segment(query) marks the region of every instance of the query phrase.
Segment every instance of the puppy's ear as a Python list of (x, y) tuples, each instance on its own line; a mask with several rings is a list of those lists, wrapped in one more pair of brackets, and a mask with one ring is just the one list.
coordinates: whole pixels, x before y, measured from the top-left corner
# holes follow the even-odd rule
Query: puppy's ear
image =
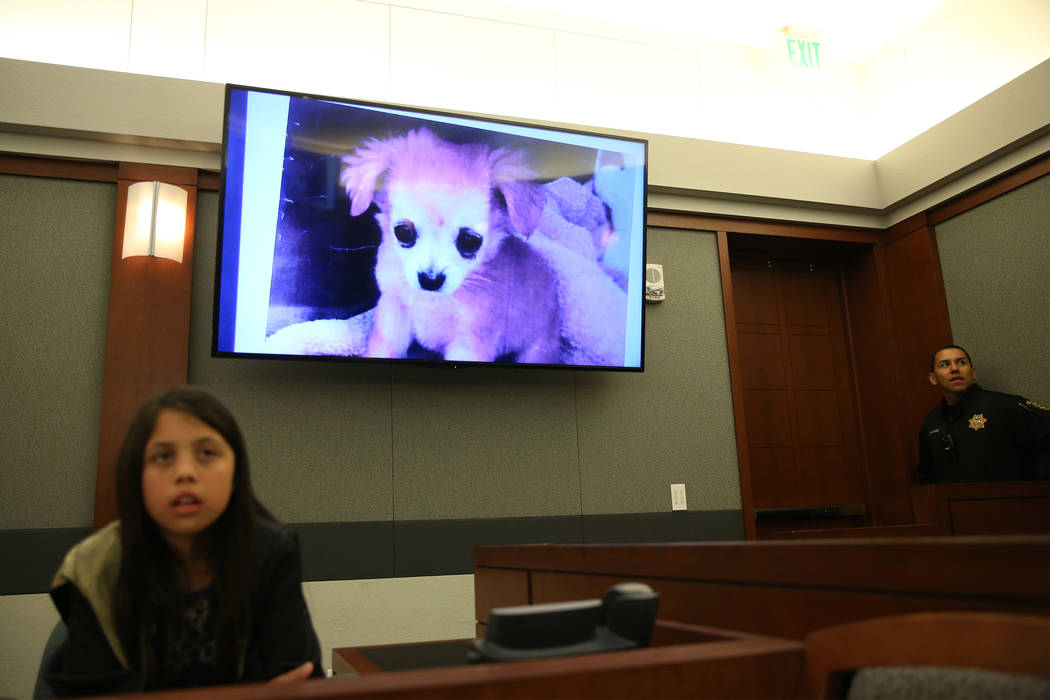
[(490, 164), (492, 175), (494, 195), (506, 203), (506, 209), (513, 233), (526, 240), (531, 235), (541, 221), (545, 200), (541, 186), (532, 181), (535, 175), (520, 152), (503, 149), (497, 149), (490, 154)]
[(345, 189), (351, 203), (350, 214), (356, 217), (366, 211), (374, 199), (377, 182), (390, 167), (395, 144), (393, 140), (383, 141), (373, 139), (356, 150), (354, 154), (342, 158), (342, 170), (340, 176), (340, 183)]

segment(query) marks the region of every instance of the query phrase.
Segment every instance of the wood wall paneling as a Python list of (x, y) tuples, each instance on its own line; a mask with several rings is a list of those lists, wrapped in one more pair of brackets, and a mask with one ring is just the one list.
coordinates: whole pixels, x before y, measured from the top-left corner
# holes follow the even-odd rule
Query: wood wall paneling
[(837, 266), (822, 253), (807, 261), (781, 257), (730, 256), (732, 290), (736, 311), (735, 321), (742, 400), (750, 462), (752, 496), (755, 509), (865, 503), (866, 495), (860, 466), (853, 391)]
[(727, 231), (735, 234), (756, 235), (768, 238), (847, 242), (857, 244), (874, 244), (882, 240), (882, 231), (812, 224), (784, 223), (780, 222), (740, 219), (689, 213), (649, 210), (646, 219), (646, 226), (692, 230), (713, 231)]
[[(102, 395), (94, 519), (94, 527), (101, 527), (116, 517), (115, 464), (125, 430), (137, 409), (146, 398), (158, 391), (187, 383), (187, 374), (197, 174), (196, 169), (123, 164), (119, 172)], [(137, 256), (121, 259), (128, 187), (135, 182), (153, 180), (179, 185), (188, 192), (183, 259), (181, 263), (161, 258)]]
[(872, 523), (876, 525), (900, 525), (913, 522), (910, 492), (912, 461), (905, 453), (898, 421), (898, 400), (897, 384), (900, 379), (893, 359), (896, 355), (895, 332), (888, 313), (888, 291), (880, 276), (879, 258), (883, 253), (879, 247), (873, 246), (860, 251), (842, 264), (843, 284), (849, 343), (859, 414), (858, 424)]
[(9, 155), (0, 154), (0, 173), (6, 174), (101, 182), (115, 182), (118, 178), (118, 165), (114, 163), (97, 163), (91, 162)]
[(917, 461), (918, 448), (917, 435), (924, 416), (941, 398), (937, 389), (928, 383), (929, 355), (933, 349), (952, 342), (952, 335), (946, 298), (933, 229), (926, 224), (919, 229), (880, 246), (879, 260), (885, 285), (889, 292), (888, 307), (893, 326), (896, 349), (891, 365), (898, 367), (897, 395), (895, 405), (897, 428), (910, 472), (914, 471)]
[(980, 185), (934, 208), (929, 214), (929, 224), (935, 226), (951, 218), (1032, 181), (1050, 174), (1050, 154), (1044, 154), (1027, 163), (1023, 164), (991, 182)]
[(220, 174), (215, 172), (205, 171), (200, 171), (199, 173), (197, 185), (199, 191), (219, 191), (221, 187), (220, 178)]
[(744, 382), (742, 364), (739, 360), (740, 353), (739, 338), (736, 321), (737, 313), (733, 291), (728, 238), (727, 231), (717, 229), (716, 238), (724, 315), (726, 326), (726, 337), (733, 405), (742, 510), (747, 540), (756, 539), (756, 527), (754, 515), (752, 472), (752, 457), (746, 441), (747, 428), (743, 386)]
[(921, 212), (897, 223), (886, 230), (883, 238), (878, 243), (883, 244), (887, 244), (907, 235), (909, 235), (927, 226), (931, 226), (927, 212)]

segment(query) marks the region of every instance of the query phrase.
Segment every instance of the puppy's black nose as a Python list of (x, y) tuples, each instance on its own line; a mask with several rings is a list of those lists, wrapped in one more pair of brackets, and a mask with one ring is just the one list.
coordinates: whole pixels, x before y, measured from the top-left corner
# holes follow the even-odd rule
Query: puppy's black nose
[(435, 273), (429, 272), (418, 272), (418, 279), (421, 289), (429, 291), (436, 291), (441, 288), (446, 278), (444, 273)]

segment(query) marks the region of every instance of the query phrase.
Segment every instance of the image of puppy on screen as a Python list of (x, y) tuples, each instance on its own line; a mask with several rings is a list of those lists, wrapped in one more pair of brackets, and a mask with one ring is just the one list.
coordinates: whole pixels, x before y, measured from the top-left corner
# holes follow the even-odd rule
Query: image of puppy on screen
[(455, 144), (442, 139), (424, 127), (400, 136), (367, 141), (342, 160), (340, 182), (349, 196), (351, 217), (363, 215), (374, 201), (381, 237), (374, 274), (380, 294), (365, 356), (402, 359), (415, 343), (449, 361), (555, 363), (561, 362), (561, 315), (557, 279), (544, 257), (526, 243), (541, 218), (545, 201), (521, 152), (474, 143)]

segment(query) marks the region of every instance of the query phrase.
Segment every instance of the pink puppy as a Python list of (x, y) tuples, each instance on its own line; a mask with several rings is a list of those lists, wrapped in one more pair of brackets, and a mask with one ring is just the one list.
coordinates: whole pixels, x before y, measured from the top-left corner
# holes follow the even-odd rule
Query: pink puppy
[(441, 140), (425, 128), (397, 137), (371, 140), (343, 159), (341, 182), (351, 200), (351, 216), (360, 216), (375, 201), (380, 210), (376, 217), (382, 231), (375, 272), (380, 294), (366, 356), (403, 358), (413, 340), (451, 361), (511, 361), (535, 363), (561, 362), (561, 318), (556, 277), (542, 257), (526, 242), (539, 220), (544, 203), (540, 189), (529, 180), (534, 176), (519, 152), (476, 144), (457, 145)]

